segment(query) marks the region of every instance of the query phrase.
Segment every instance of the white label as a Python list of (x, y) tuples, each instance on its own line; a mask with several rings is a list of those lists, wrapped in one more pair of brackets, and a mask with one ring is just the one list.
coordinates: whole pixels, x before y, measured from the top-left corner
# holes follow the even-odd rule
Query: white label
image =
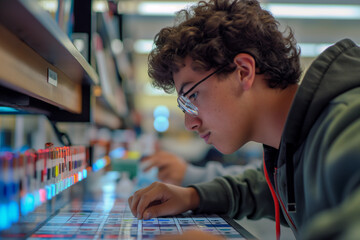
[(57, 73), (48, 68), (48, 83), (53, 84), (51, 85), (57, 86), (57, 78), (58, 80), (57, 76)]

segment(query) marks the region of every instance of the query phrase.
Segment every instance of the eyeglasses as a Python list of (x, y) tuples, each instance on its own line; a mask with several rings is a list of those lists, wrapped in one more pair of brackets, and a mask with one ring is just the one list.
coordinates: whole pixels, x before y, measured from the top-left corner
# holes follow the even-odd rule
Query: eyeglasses
[(218, 73), (226, 67), (224, 66), (221, 67), (210, 74), (198, 82), (186, 92), (177, 97), (178, 107), (185, 113), (187, 113), (193, 116), (198, 116), (198, 109), (190, 100), (186, 95), (190, 93), (193, 90), (200, 84), (215, 74)]

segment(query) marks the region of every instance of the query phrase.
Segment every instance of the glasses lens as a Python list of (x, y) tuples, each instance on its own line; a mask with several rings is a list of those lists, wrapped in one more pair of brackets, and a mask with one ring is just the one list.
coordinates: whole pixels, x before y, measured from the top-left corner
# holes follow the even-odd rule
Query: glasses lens
[(185, 112), (192, 115), (197, 116), (198, 114), (198, 108), (192, 103), (191, 102), (188, 98), (182, 95), (177, 98), (179, 108), (185, 113)]

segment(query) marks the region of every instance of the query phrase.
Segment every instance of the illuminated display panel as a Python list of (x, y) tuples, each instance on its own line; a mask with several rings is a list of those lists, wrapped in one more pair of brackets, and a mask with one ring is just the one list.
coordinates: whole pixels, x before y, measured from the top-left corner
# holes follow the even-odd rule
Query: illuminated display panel
[(70, 239), (154, 239), (157, 235), (172, 234), (180, 234), (185, 231), (190, 230), (200, 230), (217, 235), (221, 235), (227, 239), (245, 239), (245, 237), (232, 225), (223, 218), (217, 215), (195, 215), (191, 213), (186, 213), (175, 216), (154, 218), (147, 220), (139, 220), (133, 216), (127, 204), (127, 200), (117, 199), (112, 201), (94, 202), (79, 202), (75, 201), (61, 209), (59, 212), (43, 225), (33, 234), (28, 239), (32, 240), (53, 238)]

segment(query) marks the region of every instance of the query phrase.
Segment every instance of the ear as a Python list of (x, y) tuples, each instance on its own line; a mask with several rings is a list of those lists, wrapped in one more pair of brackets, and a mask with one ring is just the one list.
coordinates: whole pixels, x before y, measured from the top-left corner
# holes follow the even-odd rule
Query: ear
[(241, 53), (237, 55), (236, 55), (234, 59), (234, 62), (237, 67), (237, 69), (236, 70), (238, 74), (239, 80), (244, 91), (245, 90), (249, 90), (252, 86), (254, 82), (255, 76), (256, 67), (255, 66), (255, 62), (254, 58), (250, 55), (246, 53)]

